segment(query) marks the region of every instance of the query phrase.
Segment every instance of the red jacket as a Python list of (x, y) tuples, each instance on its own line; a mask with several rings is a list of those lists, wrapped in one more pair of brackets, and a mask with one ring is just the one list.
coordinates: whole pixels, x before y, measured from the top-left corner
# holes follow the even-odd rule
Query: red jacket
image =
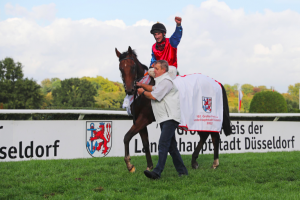
[(160, 51), (155, 48), (156, 46), (156, 42), (152, 47), (152, 51), (157, 61), (158, 60), (165, 60), (167, 61), (169, 65), (174, 66), (177, 68), (177, 48), (172, 47), (169, 41), (169, 38), (166, 38), (165, 42), (165, 46), (163, 50), (161, 51)]

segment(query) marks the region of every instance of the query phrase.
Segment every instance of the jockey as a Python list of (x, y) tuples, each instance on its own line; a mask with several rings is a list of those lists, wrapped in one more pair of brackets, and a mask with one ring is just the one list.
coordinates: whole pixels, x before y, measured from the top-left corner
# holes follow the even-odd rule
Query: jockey
[(183, 31), (181, 24), (182, 18), (180, 17), (175, 17), (175, 21), (177, 25), (174, 33), (173, 34), (170, 38), (165, 38), (166, 30), (165, 26), (162, 24), (158, 22), (152, 26), (152, 28), (150, 32), (154, 37), (156, 41), (156, 42), (152, 47), (152, 57), (150, 65), (150, 68), (148, 72), (151, 77), (155, 77), (154, 71), (153, 64), (156, 60), (165, 60), (168, 62), (169, 66), (169, 74), (172, 79), (175, 79), (177, 74), (177, 47), (180, 42), (182, 35), (182, 29)]

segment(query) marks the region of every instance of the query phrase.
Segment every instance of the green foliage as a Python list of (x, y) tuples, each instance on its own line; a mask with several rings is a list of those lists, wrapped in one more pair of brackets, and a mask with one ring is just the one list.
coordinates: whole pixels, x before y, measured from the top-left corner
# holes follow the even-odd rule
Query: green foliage
[(120, 87), (119, 89), (118, 85), (114, 84), (115, 83), (110, 81), (106, 78), (101, 77), (103, 76), (97, 76), (96, 78), (92, 77), (84, 77), (80, 79), (85, 80), (86, 80), (92, 83), (93, 86), (98, 90), (102, 90), (106, 92), (116, 92), (120, 91)]
[(232, 86), (231, 86), (228, 84), (224, 84), (224, 88), (225, 88), (228, 100), (229, 109), (230, 113), (237, 113), (238, 111), (238, 89), (237, 91), (238, 84), (236, 84)]
[(3, 103), (3, 107), (7, 109), (37, 109), (41, 107), (43, 102), (44, 96), (41, 92), (41, 87), (33, 80), (27, 78), (23, 79), (22, 64), (18, 62), (16, 64), (12, 58), (6, 58), (2, 61), (0, 61), (0, 102)]
[(241, 89), (245, 95), (247, 95), (251, 93), (253, 93), (253, 88), (255, 87), (250, 84), (245, 84), (241, 86)]
[(296, 113), (300, 111), (299, 108), (299, 104), (298, 102), (287, 99), (286, 98), (287, 105), (287, 109), (289, 113)]
[(125, 93), (123, 92), (110, 92), (98, 91), (98, 96), (95, 98), (96, 102), (96, 107), (103, 108), (121, 108), (123, 101), (125, 97)]
[(95, 88), (89, 81), (85, 80), (81, 80), (78, 78), (69, 78), (71, 79), (66, 79), (62, 81), (61, 82), (61, 87), (55, 88), (52, 93), (54, 104), (55, 106), (76, 107), (93, 107), (95, 101), (94, 96), (95, 96), (97, 92)]
[(300, 83), (296, 83), (293, 87), (293, 85), (289, 85), (288, 89), (288, 93), (294, 97), (299, 100), (299, 93), (300, 87)]
[(238, 113), (238, 108), (236, 107), (231, 107), (230, 112), (231, 113)]
[(280, 93), (276, 92), (268, 91), (263, 91), (265, 92), (260, 92), (255, 94), (251, 102), (249, 112), (254, 113), (283, 113), (287, 112), (287, 104), (284, 98)]
[(244, 112), (248, 112), (250, 108), (250, 105), (252, 98), (246, 95), (244, 95), (242, 99), (242, 107), (244, 110)]
[(110, 109), (116, 109), (121, 108), (123, 101), (125, 97), (125, 91), (122, 84), (121, 83), (109, 81), (106, 77), (106, 79), (100, 76), (95, 77), (97, 78), (85, 77), (83, 77), (82, 80), (87, 80), (91, 82), (93, 86), (97, 89), (97, 94), (95, 98), (96, 102), (95, 107), (105, 109), (105, 108)]
[(53, 89), (61, 87), (61, 80), (58, 78), (51, 78), (51, 80), (48, 78), (44, 79), (41, 83), (42, 89), (43, 94), (46, 95), (51, 92), (53, 91)]
[(227, 95), (229, 95), (231, 91), (231, 86), (229, 84), (225, 84), (223, 85), (225, 89)]

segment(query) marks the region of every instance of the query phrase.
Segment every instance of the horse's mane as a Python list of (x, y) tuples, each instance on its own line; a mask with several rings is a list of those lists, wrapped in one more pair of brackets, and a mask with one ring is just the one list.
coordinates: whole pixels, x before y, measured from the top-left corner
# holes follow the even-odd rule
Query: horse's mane
[[(127, 50), (126, 52), (124, 52), (120, 55), (119, 60), (120, 61), (128, 56), (128, 55), (129, 54)], [(144, 69), (148, 71), (148, 67), (145, 65), (141, 63), (140, 63)], [(135, 51), (136, 50), (132, 50), (132, 52), (135, 56), (137, 58), (138, 57)]]

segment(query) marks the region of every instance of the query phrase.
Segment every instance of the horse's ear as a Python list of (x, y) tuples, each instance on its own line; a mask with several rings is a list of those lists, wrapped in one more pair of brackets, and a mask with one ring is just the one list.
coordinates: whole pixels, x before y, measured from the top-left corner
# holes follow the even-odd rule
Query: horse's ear
[(132, 50), (130, 46), (128, 48), (128, 53), (131, 57), (133, 53), (132, 54)]
[(121, 54), (117, 49), (116, 47), (115, 50), (115, 51), (118, 58), (119, 58)]

